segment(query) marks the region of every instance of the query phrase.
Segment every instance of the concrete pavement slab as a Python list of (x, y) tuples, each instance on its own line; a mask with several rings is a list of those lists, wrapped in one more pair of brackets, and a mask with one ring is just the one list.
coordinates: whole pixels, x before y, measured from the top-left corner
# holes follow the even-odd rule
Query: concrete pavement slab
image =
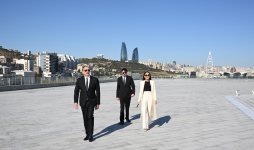
[[(148, 132), (144, 132), (141, 127), (141, 122), (139, 116), (140, 110), (136, 107), (138, 95), (132, 98), (130, 113), (132, 122), (122, 126), (118, 125), (120, 108), (119, 103), (115, 98), (116, 82), (101, 83), (101, 105), (99, 110), (95, 111), (95, 129), (94, 133), (95, 141), (91, 143), (83, 141), (84, 135), (84, 130), (81, 109), (77, 111), (73, 109), (73, 94), (74, 86), (69, 86), (48, 88), (0, 92), (0, 149), (8, 150), (39, 149), (61, 150), (64, 149), (80, 149), (95, 148), (96, 150), (105, 149), (116, 149), (120, 150), (131, 149), (149, 149), (153, 150), (160, 149), (178, 150), (207, 149), (220, 149), (251, 150), (254, 146), (254, 121), (225, 98), (228, 96), (235, 97), (235, 90), (240, 90), (242, 94), (236, 98), (245, 106), (253, 110), (253, 100), (254, 96), (249, 92), (254, 89), (254, 80), (244, 79), (155, 79), (158, 101), (157, 107), (158, 119), (151, 124), (151, 128)], [(139, 81), (135, 81), (137, 94), (139, 89)]]

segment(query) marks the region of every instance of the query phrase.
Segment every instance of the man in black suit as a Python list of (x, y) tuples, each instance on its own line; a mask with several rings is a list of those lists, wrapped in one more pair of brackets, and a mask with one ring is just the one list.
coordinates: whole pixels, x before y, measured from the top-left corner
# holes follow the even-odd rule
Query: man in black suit
[(83, 76), (77, 79), (76, 84), (74, 91), (74, 108), (77, 109), (78, 109), (78, 98), (82, 110), (83, 116), (84, 125), (86, 134), (86, 137), (83, 139), (85, 140), (89, 140), (89, 142), (92, 142), (93, 140), (94, 120), (94, 109), (99, 109), (100, 101), (100, 90), (99, 81), (96, 77), (90, 76), (90, 70), (88, 66), (83, 66), (82, 69)]
[(121, 70), (121, 74), (122, 76), (117, 79), (117, 84), (116, 97), (119, 101), (120, 99), (120, 123), (118, 124), (123, 125), (124, 123), (124, 107), (126, 111), (126, 116), (125, 118), (127, 122), (130, 122), (129, 115), (129, 110), (131, 98), (132, 97), (135, 95), (135, 85), (132, 77), (127, 75), (127, 70), (126, 68), (122, 68)]

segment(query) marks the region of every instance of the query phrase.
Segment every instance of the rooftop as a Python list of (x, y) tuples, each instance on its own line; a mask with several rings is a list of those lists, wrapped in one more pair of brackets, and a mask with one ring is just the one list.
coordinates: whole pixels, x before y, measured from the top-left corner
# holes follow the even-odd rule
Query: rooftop
[[(132, 123), (126, 123), (122, 126), (118, 125), (119, 119), (119, 103), (115, 97), (116, 82), (101, 83), (101, 104), (100, 109), (95, 111), (95, 126), (94, 133), (95, 141), (91, 143), (83, 141), (84, 135), (84, 130), (81, 110), (75, 111), (73, 108), (73, 94), (74, 86), (70, 86), (14, 91), (1, 92), (0, 97), (0, 149), (59, 149), (71, 149), (80, 150), (93, 148), (97, 150), (126, 149), (161, 149), (188, 150), (197, 149), (204, 150), (210, 149), (251, 150), (254, 146), (254, 121), (251, 115), (254, 111), (254, 95), (251, 94), (254, 89), (254, 80), (242, 79), (155, 79), (157, 90), (158, 102), (157, 107), (158, 115), (158, 119), (151, 124), (151, 128), (148, 132), (144, 132), (141, 128), (141, 121), (139, 118), (139, 108), (136, 108), (139, 86), (139, 81), (135, 81), (137, 92), (131, 103), (130, 112)], [(244, 111), (240, 106), (241, 103), (249, 111)], [(240, 94), (236, 97), (236, 90)]]

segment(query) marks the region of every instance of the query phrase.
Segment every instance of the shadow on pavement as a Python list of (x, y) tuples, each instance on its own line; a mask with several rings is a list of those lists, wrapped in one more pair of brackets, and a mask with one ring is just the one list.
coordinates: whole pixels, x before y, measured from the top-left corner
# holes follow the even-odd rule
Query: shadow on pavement
[(150, 124), (150, 129), (156, 126), (157, 124), (159, 127), (162, 126), (164, 124), (168, 123), (169, 122), (171, 118), (170, 115), (169, 115), (162, 117), (155, 120)]
[[(131, 123), (125, 122), (125, 123), (124, 125), (120, 125), (117, 123), (109, 126), (102, 130), (98, 133), (97, 132), (94, 136), (94, 139), (98, 139), (99, 138), (107, 135), (112, 133), (113, 132), (118, 131), (116, 130), (120, 130), (130, 125), (131, 125)], [(140, 114), (135, 114), (137, 115), (131, 116), (133, 117), (129, 119), (132, 121), (135, 120), (139, 118), (140, 118)]]

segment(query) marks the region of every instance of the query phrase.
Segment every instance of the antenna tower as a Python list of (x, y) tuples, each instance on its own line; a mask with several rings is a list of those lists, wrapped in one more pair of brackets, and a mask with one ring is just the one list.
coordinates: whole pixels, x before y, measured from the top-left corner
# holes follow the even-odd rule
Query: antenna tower
[(215, 73), (213, 71), (213, 61), (211, 52), (209, 52), (206, 65), (206, 73), (207, 75)]

